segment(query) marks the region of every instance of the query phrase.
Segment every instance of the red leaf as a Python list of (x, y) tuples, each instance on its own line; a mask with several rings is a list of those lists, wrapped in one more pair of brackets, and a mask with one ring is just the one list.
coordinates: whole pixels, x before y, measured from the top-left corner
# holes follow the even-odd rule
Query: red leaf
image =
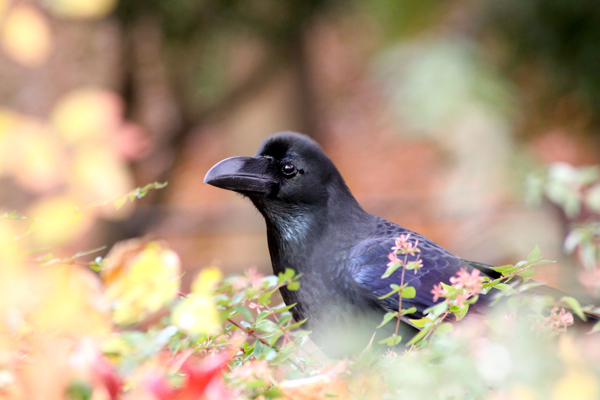
[(171, 387), (165, 378), (162, 373), (156, 372), (156, 374), (149, 374), (144, 381), (144, 385), (147, 390), (151, 393), (159, 400), (176, 400), (176, 394), (175, 390)]
[(188, 360), (183, 364), (181, 369), (186, 375), (186, 381), (177, 397), (178, 399), (197, 398), (204, 395), (207, 387), (215, 377), (220, 376), (221, 371), (226, 367), (230, 357), (224, 353), (211, 356), (203, 359), (201, 364), (193, 364)]
[(94, 364), (94, 368), (96, 373), (100, 378), (102, 382), (106, 388), (110, 396), (111, 400), (116, 400), (122, 389), (123, 381), (116, 371), (114, 369), (107, 359), (103, 356), (99, 356), (96, 360)]

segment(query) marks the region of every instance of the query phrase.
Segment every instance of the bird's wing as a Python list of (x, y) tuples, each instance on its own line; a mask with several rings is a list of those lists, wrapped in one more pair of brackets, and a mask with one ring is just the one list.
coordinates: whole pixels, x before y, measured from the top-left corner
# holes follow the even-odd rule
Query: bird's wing
[[(414, 243), (418, 239), (419, 256), (423, 263), (423, 267), (415, 271), (407, 270), (404, 277), (404, 282), (416, 289), (416, 296), (411, 299), (403, 299), (403, 310), (414, 306), (418, 311), (412, 316), (417, 317), (422, 316), (424, 310), (436, 304), (433, 299), (431, 291), (435, 285), (441, 282), (449, 284), (450, 277), (454, 276), (462, 267), (471, 272), (473, 267), (460, 258), (453, 255), (432, 241), (405, 229), (405, 233), (411, 233), (409, 240)], [(384, 279), (380, 278), (384, 273), (390, 260), (388, 256), (391, 252), (397, 235), (367, 239), (354, 246), (345, 261), (346, 267), (365, 296), (380, 297), (391, 291), (390, 284), (401, 284), (402, 269), (397, 270), (389, 277)], [(397, 294), (384, 299), (377, 299), (378, 303), (385, 309), (389, 311), (397, 311), (399, 299)], [(409, 256), (407, 261), (415, 260), (416, 256)]]

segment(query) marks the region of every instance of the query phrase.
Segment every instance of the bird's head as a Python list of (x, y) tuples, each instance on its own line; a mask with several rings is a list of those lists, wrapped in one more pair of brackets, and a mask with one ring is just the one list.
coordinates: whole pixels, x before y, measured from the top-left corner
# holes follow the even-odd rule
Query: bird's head
[(265, 139), (254, 157), (234, 157), (223, 160), (211, 168), (205, 177), (204, 182), (217, 187), (237, 192), (247, 196), (266, 217), (270, 217), (284, 214), (292, 216), (319, 209), (325, 210), (332, 197), (347, 196), (353, 199), (338, 170), (318, 144), (307, 136), (291, 132), (282, 132)]

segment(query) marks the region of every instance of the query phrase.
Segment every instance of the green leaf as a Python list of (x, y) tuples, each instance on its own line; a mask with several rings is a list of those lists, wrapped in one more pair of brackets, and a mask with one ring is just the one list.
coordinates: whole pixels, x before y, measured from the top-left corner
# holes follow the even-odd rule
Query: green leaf
[(493, 270), (505, 276), (520, 269), (520, 266), (510, 265), (511, 264), (497, 267), (492, 267)]
[(456, 320), (459, 321), (465, 317), (469, 309), (469, 305), (468, 304), (464, 304), (462, 307), (458, 307), (458, 309), (457, 311), (453, 311), (453, 313), (456, 317)]
[(495, 288), (499, 290), (508, 294), (513, 294), (517, 293), (515, 289), (509, 285), (507, 284), (501, 283), (499, 283), (493, 286), (493, 288)]
[(391, 284), (390, 286), (392, 289), (393, 290), (384, 295), (379, 297), (379, 299), (384, 299), (389, 297), (394, 294), (398, 292), (400, 288), (399, 286), (395, 284)]
[(278, 290), (276, 289), (273, 290), (265, 293), (260, 296), (259, 297), (257, 301), (260, 306), (264, 306), (270, 304), (270, 297)]
[(432, 319), (425, 317), (424, 318), (418, 319), (409, 319), (409, 320), (414, 326), (418, 328), (422, 328), (426, 326), (426, 324), (430, 324), (434, 321)]
[(292, 319), (292, 315), (289, 313), (287, 313), (280, 316), (278, 323), (279, 326), (282, 326)]
[(402, 265), (403, 264), (395, 262), (397, 263), (391, 263), (387, 268), (383, 275), (380, 277), (383, 279), (388, 278), (394, 272), (399, 268), (402, 266)]
[(66, 388), (64, 393), (66, 398), (70, 400), (88, 400), (92, 399), (93, 390), (90, 384), (79, 379), (73, 379)]
[(256, 379), (258, 380), (249, 381), (251, 382), (246, 383), (245, 387), (249, 389), (254, 389), (266, 386), (266, 382), (261, 379)]
[(306, 322), (307, 320), (306, 318), (302, 320), (290, 325), (287, 328), (286, 326), (286, 330), (289, 330), (294, 329), (300, 326)]
[(425, 337), (428, 332), (432, 329), (433, 325), (426, 325), (423, 329), (408, 342), (407, 345), (412, 345), (418, 342), (424, 337)]
[(295, 274), (295, 272), (294, 270), (290, 268), (286, 268), (285, 272), (281, 272), (278, 274), (278, 278), (279, 284), (281, 284), (293, 278)]
[(437, 328), (435, 332), (436, 335), (439, 336), (444, 336), (451, 332), (453, 330), (453, 326), (451, 323), (447, 322), (442, 322)]
[(589, 334), (595, 333), (599, 331), (600, 331), (600, 321), (598, 321), (593, 327), (591, 331), (590, 330)]
[(536, 245), (534, 249), (527, 257), (527, 261), (531, 262), (535, 262), (539, 260), (541, 257), (541, 252), (538, 246)]
[(385, 339), (379, 341), (378, 343), (381, 344), (386, 344), (391, 347), (392, 346), (394, 346), (401, 342), (402, 338), (401, 336), (392, 335), (392, 336)]
[(376, 328), (378, 329), (385, 325), (394, 318), (398, 316), (398, 312), (389, 312), (385, 314), (382, 323)]
[(277, 341), (283, 334), (281, 331), (276, 331), (278, 332), (274, 332), (272, 335), (265, 339), (270, 345), (274, 347)]
[(281, 393), (279, 389), (275, 386), (263, 392), (263, 396), (265, 397), (265, 400), (285, 397), (285, 395)]
[(264, 310), (258, 314), (256, 318), (256, 322), (258, 322), (262, 320), (270, 315), (270, 312), (268, 310)]
[(584, 321), (587, 321), (587, 318), (582, 309), (580, 304), (578, 300), (572, 297), (568, 296), (565, 296), (560, 299), (560, 301), (566, 303), (570, 307), (572, 311), (576, 313), (579, 318)]
[(252, 314), (248, 308), (244, 306), (240, 305), (237, 305), (233, 307), (232, 308), (233, 311), (241, 313), (248, 321), (254, 321), (254, 318)]
[(293, 282), (292, 282), (287, 285), (287, 289), (293, 291), (294, 291), (298, 290), (300, 286), (300, 282), (295, 281)]
[(124, 206), (127, 201), (127, 197), (125, 196), (118, 199), (113, 202), (115, 209), (118, 210), (122, 207)]
[(412, 314), (418, 311), (416, 307), (411, 307), (407, 309), (402, 309), (402, 315)]
[(448, 302), (445, 301), (440, 303), (425, 310), (424, 313), (427, 314), (428, 318), (430, 318), (434, 319), (440, 316), (445, 312), (448, 310)]
[(258, 331), (269, 333), (273, 332), (278, 329), (278, 327), (276, 323), (272, 321), (267, 319), (263, 319), (255, 324), (254, 329)]
[(523, 278), (523, 281), (526, 282), (532, 277), (537, 274), (534, 269), (533, 267), (529, 267), (529, 268), (518, 274), (517, 275), (522, 278)]
[(294, 304), (288, 306), (284, 306), (276, 308), (273, 310), (277, 313), (281, 313), (287, 311), (288, 311), (296, 305), (298, 303), (294, 303)]
[(422, 267), (422, 264), (418, 262), (421, 260), (414, 260), (416, 261), (412, 261), (408, 262), (405, 268), (407, 269), (405, 270), (414, 270), (419, 268)]
[(313, 331), (303, 330), (296, 330), (292, 332), (289, 333), (293, 336), (297, 338), (304, 337), (311, 334), (312, 332)]
[(415, 288), (411, 286), (407, 286), (402, 289), (402, 297), (405, 298), (409, 298), (407, 299), (413, 298), (416, 296), (416, 292)]
[(274, 359), (277, 355), (277, 351), (273, 347), (263, 344), (260, 340), (256, 340), (254, 346), (254, 350), (252, 354), (255, 358), (259, 359), (263, 359), (269, 361)]

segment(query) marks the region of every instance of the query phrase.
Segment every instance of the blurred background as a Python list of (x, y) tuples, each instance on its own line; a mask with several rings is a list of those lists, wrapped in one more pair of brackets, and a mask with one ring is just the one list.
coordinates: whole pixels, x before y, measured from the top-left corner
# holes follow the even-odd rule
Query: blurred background
[[(302, 131), (318, 141), (334, 161), (364, 209), (427, 236), (459, 256), (496, 265), (520, 261), (538, 244), (545, 258), (560, 261), (541, 270), (541, 280), (571, 291), (577, 283), (575, 261), (563, 255), (562, 244), (570, 221), (557, 206), (527, 207), (523, 188), (528, 174), (560, 160), (577, 166), (599, 163), (600, 103), (600, 2), (559, 0), (453, 0), (243, 0), (0, 0), (0, 211), (27, 216), (29, 222), (75, 206), (87, 211), (66, 230), (32, 230), (37, 247), (66, 255), (142, 235), (165, 240), (178, 253), (187, 272), (215, 264), (229, 274), (254, 266), (263, 273), (271, 273), (263, 219), (242, 196), (202, 184), (205, 173), (219, 160), (236, 155), (253, 155), (263, 138), (282, 130)], [(137, 187), (155, 181), (168, 183), (167, 187), (117, 209), (109, 202)], [(99, 202), (107, 206), (85, 208)]]

